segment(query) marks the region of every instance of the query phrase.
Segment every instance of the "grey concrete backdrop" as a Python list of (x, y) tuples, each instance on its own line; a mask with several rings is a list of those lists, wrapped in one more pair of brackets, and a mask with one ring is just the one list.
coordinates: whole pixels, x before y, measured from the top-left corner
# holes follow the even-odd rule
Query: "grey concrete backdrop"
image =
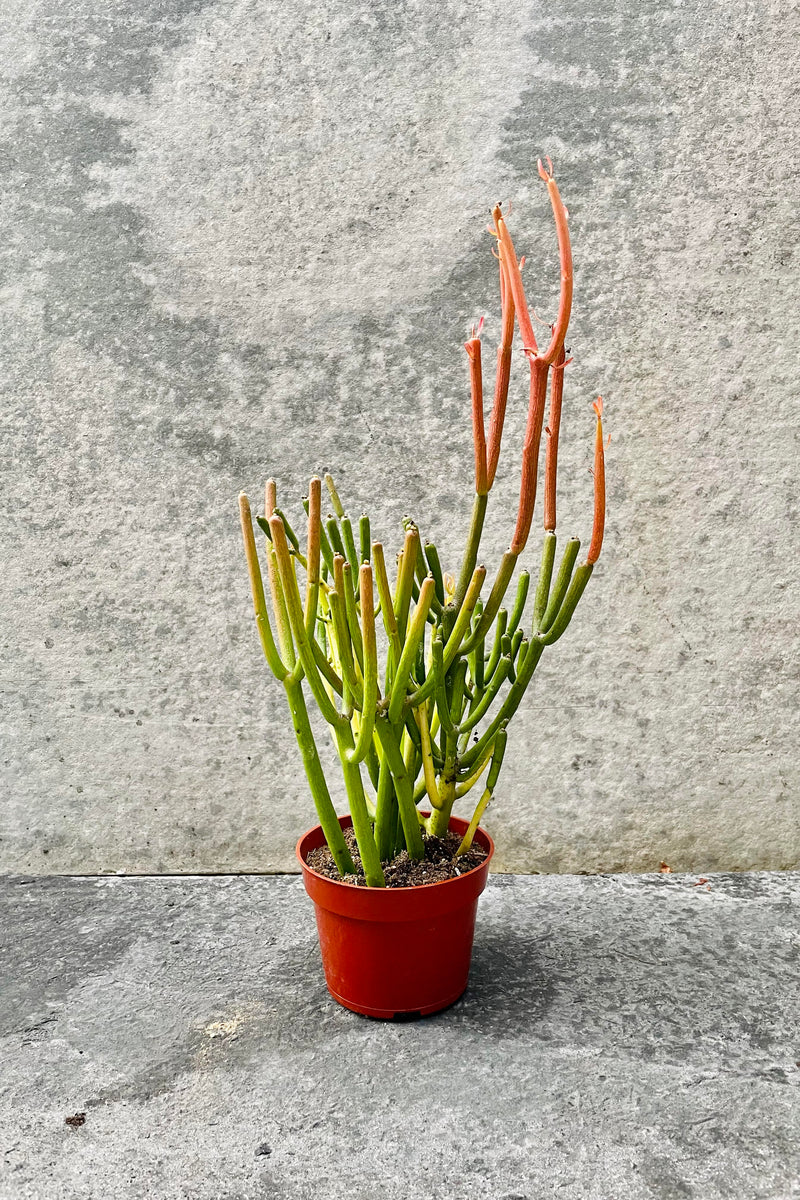
[[(588, 533), (593, 399), (604, 393), (610, 430), (608, 539), (603, 559), (567, 637), (547, 656), (513, 735), (502, 787), (488, 818), (502, 870), (557, 871), (782, 868), (798, 863), (797, 442), (797, 6), (744, 0), (502, 0), (489, 7), (463, 2), (279, 4), (274, 0), (7, 0), (2, 7), (2, 293), (4, 646), (2, 722), (6, 778), (1, 867), (29, 872), (291, 870), (294, 838), (313, 818), (279, 689), (259, 658), (237, 528), (236, 495), (274, 473), (290, 510), (312, 472), (334, 467), (354, 512), (367, 504), (386, 543), (398, 541), (400, 515), (410, 511), (450, 558), (468, 523), (471, 464), (463, 335), (485, 311), (488, 349), (497, 334), (495, 271), (484, 226), (494, 200), (514, 201), (513, 228), (538, 312), (550, 319), (558, 289), (551, 222), (534, 160), (551, 153), (570, 212), (578, 273), (563, 444), (561, 531)], [(517, 489), (525, 388), (518, 373), (484, 557), (494, 562), (507, 543)]]

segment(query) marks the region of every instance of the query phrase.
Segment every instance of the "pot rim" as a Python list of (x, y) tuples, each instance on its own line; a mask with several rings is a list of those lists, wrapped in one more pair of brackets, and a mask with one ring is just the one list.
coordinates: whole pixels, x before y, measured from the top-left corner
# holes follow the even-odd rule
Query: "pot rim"
[[(479, 826), (474, 837), (479, 838), (487, 851), (487, 858), (463, 874), (449, 879), (392, 888), (362, 888), (339, 879), (333, 879), (318, 872), (308, 865), (301, 853), (301, 846), (310, 835), (321, 829), (319, 822), (305, 831), (298, 839), (295, 849), (295, 855), (301, 865), (302, 871), (325, 884), (347, 889), (348, 893), (354, 892), (376, 894), (408, 894), (434, 888), (444, 889), (449, 885), (456, 885), (480, 870), (487, 873), (495, 850), (495, 845), (491, 836), (483, 827)], [(469, 825), (469, 820), (451, 815), (449, 827), (460, 826), (455, 832), (465, 833)], [(343, 830), (352, 826), (352, 816), (348, 813), (337, 817)], [(430, 812), (421, 811), (421, 816), (429, 816)], [(327, 844), (323, 835), (322, 844)]]

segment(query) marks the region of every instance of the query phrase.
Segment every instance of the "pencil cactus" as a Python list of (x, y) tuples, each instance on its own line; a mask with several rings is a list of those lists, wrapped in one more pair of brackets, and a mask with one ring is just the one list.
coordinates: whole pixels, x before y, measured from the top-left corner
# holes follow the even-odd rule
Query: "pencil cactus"
[[(563, 635), (601, 552), (605, 514), (604, 450), (601, 399), (595, 401), (594, 516), (588, 554), (579, 564), (580, 540), (567, 539), (556, 571), (556, 488), (560, 423), (573, 278), (567, 215), (549, 162), (538, 170), (548, 189), (557, 233), (561, 274), (559, 309), (546, 348), (537, 344), (516, 252), (500, 205), (494, 207), (490, 231), (496, 239), (502, 319), (488, 437), (484, 416), (481, 325), (466, 343), (471, 390), (475, 491), (471, 524), (457, 581), (448, 590), (435, 545), (422, 539), (416, 523), (407, 522), (393, 585), (389, 578), (382, 543), (371, 540), (369, 517), (362, 516), (355, 531), (329, 474), (324, 477), (332, 512), (323, 522), (321, 479), (312, 478), (306, 501), (306, 539), (303, 547), (277, 502), (274, 481), (267, 482), (264, 514), (255, 521), (266, 536), (263, 551), (273, 612), (270, 619), (249, 500), (240, 496), (240, 513), (257, 626), (267, 663), (284, 687), (300, 751), (321, 826), (341, 875), (354, 870), (319, 758), (305, 702), (309, 692), (331, 730), (340, 759), (357, 844), (368, 886), (384, 885), (383, 865), (405, 847), (412, 860), (424, 857), (422, 830), (439, 837), (447, 831), (453, 806), (486, 778), (460, 853), (466, 850), (496, 787), (506, 745), (507, 726), (521, 702), (543, 652)], [(487, 572), (477, 561), (487, 504), (498, 466), (508, 394), (515, 324), (529, 371), (529, 398), (515, 529), (484, 601), (482, 594)], [(540, 445), (545, 436), (543, 540), (539, 572), (530, 604), (530, 574), (521, 570), (511, 608), (503, 607), (520, 557), (528, 542), (536, 501)], [(427, 818), (417, 807), (422, 802), (431, 808)]]

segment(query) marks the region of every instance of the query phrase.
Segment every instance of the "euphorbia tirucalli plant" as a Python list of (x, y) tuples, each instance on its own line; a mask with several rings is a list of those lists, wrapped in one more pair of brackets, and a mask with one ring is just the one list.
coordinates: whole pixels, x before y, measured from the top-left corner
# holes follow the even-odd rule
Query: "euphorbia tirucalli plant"
[[(381, 542), (371, 540), (369, 516), (351, 521), (329, 474), (324, 477), (333, 512), (323, 520), (321, 480), (313, 477), (304, 505), (308, 519), (303, 547), (277, 502), (275, 482), (266, 483), (265, 514), (255, 519), (266, 536), (263, 552), (272, 607), (270, 618), (248, 497), (240, 495), (241, 521), (257, 625), (266, 662), (284, 687), (307, 778), (327, 844), (342, 877), (356, 872), (321, 764), (306, 706), (309, 693), (331, 730), (340, 760), (355, 837), (367, 886), (385, 886), (383, 866), (404, 849), (413, 861), (425, 857), (423, 834), (445, 836), (454, 806), (482, 783), (480, 797), (457, 853), (466, 852), (496, 787), (506, 745), (508, 724), (519, 707), (543, 653), (563, 635), (588, 582), (602, 547), (605, 512), (604, 451), (601, 398), (593, 404), (596, 420), (594, 455), (594, 512), (589, 551), (579, 564), (580, 539), (567, 539), (556, 571), (556, 489), (567, 332), (574, 289), (568, 217), (549, 161), (538, 170), (547, 187), (555, 221), (561, 272), (559, 308), (546, 345), (537, 344), (517, 255), (500, 205), (494, 207), (490, 229), (496, 240), (502, 316), (491, 416), (487, 435), (484, 408), (481, 326), (466, 343), (471, 389), (475, 490), (471, 523), (458, 578), (444, 577), (435, 544), (422, 540), (417, 524), (408, 520), (392, 583)], [(516, 524), (485, 599), (486, 566), (477, 563), (487, 504), (497, 471), (508, 396), (515, 324), (519, 331), (529, 374), (529, 397)], [(529, 541), (544, 437), (543, 540), (538, 578), (530, 598), (530, 572), (521, 570), (511, 604), (504, 605), (520, 557)]]

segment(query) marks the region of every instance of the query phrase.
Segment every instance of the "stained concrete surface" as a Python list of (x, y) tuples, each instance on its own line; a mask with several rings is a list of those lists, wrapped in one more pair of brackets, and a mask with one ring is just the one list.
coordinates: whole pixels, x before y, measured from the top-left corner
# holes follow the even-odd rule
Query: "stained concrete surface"
[[(402, 513), (412, 513), (451, 567), (468, 522), (472, 466), (463, 336), (483, 312), (489, 356), (497, 333), (496, 276), (484, 222), (498, 197), (513, 203), (512, 223), (538, 313), (551, 320), (558, 286), (550, 214), (534, 160), (551, 153), (571, 215), (577, 275), (562, 447), (561, 531), (588, 534), (593, 397), (607, 398), (609, 522), (605, 552), (568, 635), (547, 655), (512, 735), (490, 822), (504, 870), (581, 871), (775, 868), (800, 865), (796, 508), (798, 9), (775, 0), (503, 0), (482, 8), (464, 0), (279, 3), (275, 0), (6, 0), (0, 8), (0, 270), (3, 514), (1, 529), (3, 796), (0, 867), (25, 872), (292, 870), (292, 844), (313, 816), (282, 697), (259, 657), (238, 533), (235, 496), (273, 474), (292, 514), (312, 472), (331, 467), (355, 513), (367, 506), (388, 547), (397, 546)], [(492, 565), (507, 544), (515, 508), (526, 389), (518, 368), (483, 557)]]
[[(550, 1196), (573, 1200), (787, 1200), (800, 1194), (800, 989), (797, 982), (800, 873), (696, 876), (492, 877), (480, 905), (471, 986), (450, 1011), (413, 1023), (380, 1023), (348, 1013), (330, 1000), (323, 983), (311, 907), (298, 878), (8, 878), (0, 890), (4, 968), (0, 984), (3, 1200), (142, 1200), (317, 1200), (474, 1200), (538, 1200)], [(73, 1129), (64, 1120), (81, 1112), (86, 1123)]]

